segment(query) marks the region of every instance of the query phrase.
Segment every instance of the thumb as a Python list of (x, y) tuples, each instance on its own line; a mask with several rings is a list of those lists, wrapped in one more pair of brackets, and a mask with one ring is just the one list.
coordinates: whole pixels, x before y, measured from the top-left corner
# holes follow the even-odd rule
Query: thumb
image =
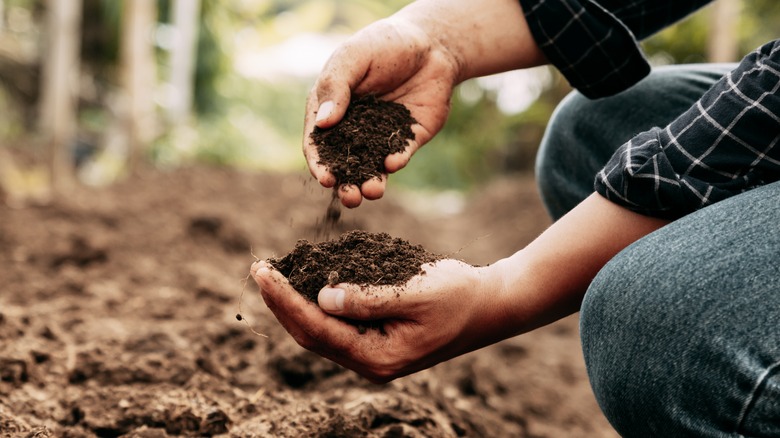
[(343, 117), (350, 102), (352, 92), (366, 76), (371, 65), (372, 55), (371, 49), (365, 43), (359, 41), (347, 42), (335, 51), (326, 63), (315, 84), (314, 91), (316, 98), (316, 107), (315, 125), (320, 128), (328, 128), (339, 122)]
[(329, 314), (357, 320), (372, 320), (385, 319), (399, 316), (398, 312), (400, 307), (401, 301), (397, 291), (390, 286), (369, 288), (361, 287), (347, 287), (352, 285), (343, 284), (338, 287), (325, 287), (319, 292), (318, 301), (320, 308)]
[(338, 123), (343, 117), (350, 102), (351, 94), (349, 83), (336, 79), (333, 75), (326, 72), (319, 78), (316, 88), (317, 104), (315, 119), (315, 125), (320, 128), (328, 128)]

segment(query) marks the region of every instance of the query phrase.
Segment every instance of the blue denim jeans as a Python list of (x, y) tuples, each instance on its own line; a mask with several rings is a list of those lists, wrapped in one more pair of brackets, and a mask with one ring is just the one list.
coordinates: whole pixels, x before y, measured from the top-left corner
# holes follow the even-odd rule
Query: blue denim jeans
[[(772, 183), (715, 204), (684, 217), (643, 238), (619, 253), (601, 270), (588, 289), (581, 309), (580, 324), (583, 350), (592, 387), (604, 414), (621, 435), (631, 437), (728, 437), (733, 436), (780, 437), (780, 183)], [(619, 145), (640, 131), (668, 123), (698, 99), (730, 66), (681, 66), (658, 69), (633, 88), (613, 97), (591, 101), (574, 92), (561, 103), (550, 123), (537, 159), (537, 173), (541, 194), (551, 215), (557, 219), (591, 193), (594, 176)]]

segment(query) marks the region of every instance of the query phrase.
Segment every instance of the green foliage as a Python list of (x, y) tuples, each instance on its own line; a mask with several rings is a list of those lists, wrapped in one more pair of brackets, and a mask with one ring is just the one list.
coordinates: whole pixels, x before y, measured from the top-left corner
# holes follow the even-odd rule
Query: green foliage
[(777, 31), (780, 20), (780, 3), (776, 0), (746, 0), (744, 3), (739, 28), (741, 53), (745, 54), (753, 50), (769, 41), (780, 37)]
[(224, 49), (219, 43), (218, 36), (215, 30), (216, 26), (211, 19), (213, 9), (221, 7), (218, 0), (202, 0), (201, 7), (200, 27), (198, 35), (195, 77), (194, 103), (197, 114), (205, 114), (217, 111), (219, 95), (216, 90), (217, 80), (229, 70), (229, 59)]
[[(695, 63), (706, 62), (706, 52), (707, 40), (710, 30), (711, 12), (709, 7), (694, 14), (681, 22), (662, 31), (642, 43), (643, 47), (650, 56), (659, 56), (669, 63)], [(737, 35), (738, 39), (739, 55), (743, 56), (770, 41), (779, 37), (776, 31), (780, 18), (780, 3), (776, 0), (746, 0), (741, 3), (741, 12), (739, 17)]]
[(706, 61), (706, 47), (709, 29), (708, 23), (709, 15), (704, 11), (700, 11), (683, 21), (660, 32), (642, 43), (643, 48), (650, 57), (657, 56), (664, 58), (666, 62), (674, 64), (687, 63), (700, 63)]

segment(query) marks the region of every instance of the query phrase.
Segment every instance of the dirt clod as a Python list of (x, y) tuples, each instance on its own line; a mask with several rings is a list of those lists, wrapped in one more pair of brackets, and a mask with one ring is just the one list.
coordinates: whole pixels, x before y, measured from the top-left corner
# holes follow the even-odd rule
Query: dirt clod
[(372, 95), (368, 95), (356, 99), (351, 102), (342, 120), (333, 127), (325, 129), (316, 127), (310, 136), (317, 147), (320, 163), (326, 166), (336, 179), (336, 187), (345, 184), (354, 184), (359, 186), (365, 181), (385, 173), (384, 160), (388, 155), (403, 151), (410, 140), (416, 139), (411, 127), (416, 122), (409, 110), (402, 104), (381, 100)]
[(427, 252), (422, 246), (412, 244), (405, 240), (391, 237), (388, 233), (373, 233), (357, 230), (344, 233), (340, 238), (315, 244), (305, 240), (299, 240), (292, 252), (281, 258), (271, 258), (267, 261), (288, 278), (293, 288), (311, 301), (316, 302), (319, 291), (324, 287), (339, 282), (353, 283), (361, 285), (401, 285), (414, 276), (422, 272), (421, 265), (441, 259), (441, 256)]

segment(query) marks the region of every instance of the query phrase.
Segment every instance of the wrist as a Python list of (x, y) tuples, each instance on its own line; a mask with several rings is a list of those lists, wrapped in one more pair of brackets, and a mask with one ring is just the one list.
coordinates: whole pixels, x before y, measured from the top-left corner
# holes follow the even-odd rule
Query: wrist
[(456, 77), (456, 84), (468, 79), (511, 70), (547, 64), (547, 60), (534, 39), (527, 24), (520, 2), (515, 0), (421, 0), (411, 4), (393, 16), (412, 24), (426, 34), (428, 39), (433, 42), (432, 46), (448, 56), (455, 67)]
[(507, 259), (502, 259), (490, 265), (478, 268), (480, 280), (479, 286), (476, 290), (482, 301), (480, 306), (483, 312), (479, 327), (489, 327), (489, 343), (497, 342), (527, 331), (526, 313), (523, 308), (524, 303), (522, 293), (526, 288), (519, 283), (525, 278), (517, 273), (519, 266), (515, 266)]
[(415, 52), (418, 56), (417, 63), (434, 63), (446, 66), (449, 76), (444, 78), (449, 80), (453, 87), (458, 83), (463, 73), (465, 61), (462, 53), (450, 42), (452, 30), (452, 25), (438, 16), (443, 13), (438, 11), (434, 8), (430, 10), (417, 10), (432, 8), (422, 2), (415, 2), (383, 21), (393, 27), (397, 33), (405, 38), (410, 39), (416, 47)]

